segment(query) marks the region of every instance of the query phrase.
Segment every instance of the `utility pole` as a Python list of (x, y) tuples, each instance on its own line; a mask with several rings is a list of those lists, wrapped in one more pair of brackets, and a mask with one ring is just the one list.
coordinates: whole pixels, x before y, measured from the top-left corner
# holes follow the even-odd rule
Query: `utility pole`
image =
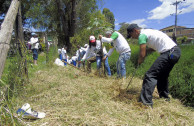
[[(182, 1), (178, 1), (176, 0), (176, 2), (171, 5), (175, 5), (176, 6), (175, 9), (175, 25), (174, 32), (175, 38), (177, 35), (176, 33), (177, 29), (176, 31), (177, 23), (177, 10), (178, 4), (182, 3)], [(184, 1), (186, 0), (182, 0)], [(180, 11), (179, 13), (181, 13)]]

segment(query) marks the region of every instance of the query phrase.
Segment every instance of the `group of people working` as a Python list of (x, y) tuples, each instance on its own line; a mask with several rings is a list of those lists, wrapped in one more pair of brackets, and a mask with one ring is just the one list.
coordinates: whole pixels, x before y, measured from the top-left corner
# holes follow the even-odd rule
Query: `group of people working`
[[(117, 71), (118, 77), (123, 78), (127, 77), (126, 76), (126, 71), (125, 67), (126, 61), (130, 59), (131, 54), (131, 50), (127, 41), (120, 33), (116, 31), (114, 32), (110, 30), (105, 33), (105, 37), (104, 37), (101, 35), (99, 35), (99, 40), (96, 39), (95, 36), (91, 35), (89, 38), (89, 45), (84, 48), (82, 47), (80, 48), (79, 46), (76, 55), (74, 56), (69, 60), (65, 49), (63, 47), (60, 53), (60, 48), (59, 51), (62, 60), (69, 63), (72, 62), (76, 67), (76, 63), (74, 62), (78, 61), (78, 67), (80, 67), (80, 63), (85, 63), (85, 59), (86, 61), (87, 59), (88, 71), (91, 71), (91, 63), (96, 62), (97, 66), (97, 71), (100, 71), (101, 65), (102, 67), (102, 62), (104, 62), (105, 70), (107, 71), (107, 75), (110, 76), (111, 76), (111, 72), (110, 67), (108, 61), (108, 57), (111, 56), (111, 55), (115, 48), (116, 50), (119, 54), (120, 54), (117, 63)], [(109, 51), (107, 53), (106, 47), (102, 45), (104, 44), (102, 43), (110, 43), (111, 47)]]
[[(148, 51), (157, 51), (160, 55), (145, 74), (143, 81), (143, 83), (139, 101), (146, 105), (151, 106), (153, 105), (152, 96), (154, 90), (156, 85), (160, 98), (165, 98), (166, 100), (170, 100), (169, 95), (168, 84), (169, 86), (168, 78), (170, 72), (174, 66), (178, 61), (181, 55), (180, 49), (174, 41), (168, 36), (164, 33), (158, 30), (150, 29), (144, 29), (140, 28), (137, 24), (130, 24), (127, 29), (127, 38), (138, 39), (138, 42), (140, 49), (138, 60), (138, 66), (143, 63), (144, 60)], [(126, 62), (130, 59), (131, 55), (131, 50), (129, 45), (127, 41), (123, 36), (123, 35), (116, 31), (109, 30), (105, 32), (105, 36), (99, 34), (99, 41), (93, 35), (89, 36), (89, 44), (85, 44), (84, 47), (77, 46), (78, 49), (75, 55), (70, 58), (67, 54), (67, 47), (62, 47), (64, 48), (58, 50), (60, 59), (64, 62), (64, 64), (70, 63), (76, 66), (80, 67), (81, 63), (84, 64), (87, 59), (88, 71), (91, 71), (91, 63), (96, 62), (97, 66), (97, 71), (99, 71), (103, 61), (108, 76), (111, 76), (111, 72), (110, 67), (108, 61), (108, 57), (110, 57), (115, 48), (118, 53), (119, 53), (119, 57), (116, 64), (117, 70), (117, 76), (120, 78), (126, 78)], [(36, 34), (34, 34), (29, 43), (32, 45), (34, 64), (37, 64), (38, 53), (37, 52), (38, 40)], [(103, 43), (110, 43), (110, 48), (108, 53), (105, 46), (103, 46)]]
[(67, 64), (71, 64), (75, 66), (75, 67), (79, 67), (80, 69), (81, 63), (79, 62), (84, 55), (86, 51), (88, 44), (85, 44), (84, 47), (80, 47), (79, 44), (77, 47), (78, 49), (74, 55), (70, 58), (67, 54), (67, 46), (65, 46), (61, 49), (58, 49), (59, 56), (59, 60), (60, 58), (64, 63), (65, 67)]
[[(157, 89), (160, 97), (170, 101), (169, 95), (168, 84), (169, 86), (168, 78), (170, 72), (174, 66), (178, 61), (181, 55), (180, 49), (174, 41), (168, 36), (164, 33), (158, 30), (150, 29), (144, 29), (140, 28), (137, 24), (130, 24), (127, 29), (128, 38), (138, 39), (138, 42), (140, 49), (138, 60), (138, 66), (143, 63), (144, 60), (148, 51), (157, 51), (160, 55), (145, 74), (143, 81), (143, 83), (139, 101), (148, 106), (153, 106), (152, 95), (154, 90), (157, 84)], [(117, 73), (118, 77), (125, 78), (126, 76), (126, 71), (125, 64), (126, 66), (126, 61), (130, 59), (131, 54), (131, 50), (129, 45), (126, 39), (119, 32), (115, 31), (114, 32), (110, 30), (111, 31), (106, 31), (105, 36), (99, 35), (99, 41), (93, 36), (89, 36), (89, 45), (86, 50), (85, 54), (81, 60), (81, 63), (85, 61), (90, 53), (94, 53), (96, 56), (95, 60), (97, 64), (97, 69), (99, 69), (102, 61), (105, 61), (105, 67), (109, 76), (111, 76), (110, 68), (108, 62), (108, 58), (112, 53), (114, 49), (119, 53), (119, 57), (116, 64), (117, 68)], [(110, 43), (112, 47), (107, 53), (105, 46), (103, 48), (103, 43)]]

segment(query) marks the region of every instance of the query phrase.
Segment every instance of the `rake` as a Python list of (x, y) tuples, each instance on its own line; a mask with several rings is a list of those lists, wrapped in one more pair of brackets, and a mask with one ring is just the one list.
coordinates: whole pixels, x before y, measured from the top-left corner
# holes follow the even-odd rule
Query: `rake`
[(133, 73), (133, 74), (126, 88), (126, 92), (128, 88), (131, 83), (133, 78), (135, 75), (138, 68), (138, 66), (137, 66)]

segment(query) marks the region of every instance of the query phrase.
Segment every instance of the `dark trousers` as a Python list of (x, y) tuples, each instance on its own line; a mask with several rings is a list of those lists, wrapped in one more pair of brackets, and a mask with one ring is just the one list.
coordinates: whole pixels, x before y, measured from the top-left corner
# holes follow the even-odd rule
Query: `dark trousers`
[(92, 58), (87, 59), (87, 71), (90, 72), (91, 72), (91, 64), (95, 62), (96, 62), (96, 56), (94, 57), (90, 57)]
[(157, 88), (160, 98), (168, 98), (169, 91), (168, 88), (168, 80), (169, 74), (173, 67), (178, 61), (180, 57), (181, 53), (180, 48), (176, 46), (169, 51), (162, 53), (156, 60), (150, 68), (146, 73), (144, 77), (141, 93), (140, 97), (140, 101), (147, 105), (153, 105), (152, 99), (152, 95), (156, 85), (157, 85)]

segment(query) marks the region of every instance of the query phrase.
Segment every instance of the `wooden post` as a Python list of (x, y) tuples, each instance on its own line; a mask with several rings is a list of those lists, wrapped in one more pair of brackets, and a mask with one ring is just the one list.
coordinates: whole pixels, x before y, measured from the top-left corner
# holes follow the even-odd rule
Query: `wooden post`
[(24, 64), (22, 63), (24, 66), (24, 71), (27, 78), (28, 78), (28, 73), (26, 56), (27, 54), (26, 43), (25, 45), (24, 35), (22, 21), (21, 7), (21, 3), (18, 10), (17, 20), (19, 21), (17, 21), (18, 25), (17, 30), (19, 30), (14, 32), (16, 33), (17, 31), (18, 36), (18, 40), (17, 41), (19, 45), (19, 51), (21, 52), (19, 52), (21, 56), (24, 60)]
[(22, 21), (21, 8), (21, 4), (18, 9), (18, 13), (16, 19), (16, 24), (15, 35), (17, 36), (16, 39), (17, 48), (21, 57), (23, 57), (22, 50), (22, 46), (25, 44), (24, 39), (23, 28)]
[(0, 33), (0, 80), (3, 72), (6, 59), (8, 51), (10, 47), (10, 42), (12, 34), (14, 23), (17, 15), (19, 4), (20, 6), (20, 1), (18, 0), (12, 0), (11, 4), (7, 13), (3, 22), (1, 26)]

